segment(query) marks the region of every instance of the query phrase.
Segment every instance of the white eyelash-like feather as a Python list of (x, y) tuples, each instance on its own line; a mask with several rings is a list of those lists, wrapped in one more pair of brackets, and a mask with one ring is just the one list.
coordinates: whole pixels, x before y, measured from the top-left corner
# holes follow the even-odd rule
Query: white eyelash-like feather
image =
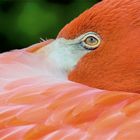
[(40, 41), (41, 42), (43, 42), (49, 40), (46, 38), (47, 39), (43, 39), (41, 36)]

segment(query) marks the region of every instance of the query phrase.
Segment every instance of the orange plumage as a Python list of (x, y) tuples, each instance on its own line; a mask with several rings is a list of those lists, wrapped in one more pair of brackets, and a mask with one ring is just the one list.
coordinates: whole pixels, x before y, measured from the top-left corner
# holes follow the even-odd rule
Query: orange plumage
[(101, 46), (84, 57), (82, 59), (74, 71), (70, 75), (70, 80), (82, 83), (94, 87), (104, 89), (113, 90), (117, 90), (133, 92), (140, 92), (140, 75), (139, 77), (140, 71), (140, 38), (139, 40), (140, 34), (140, 0), (135, 0), (131, 1), (131, 0), (106, 0), (99, 3), (95, 6), (86, 11), (77, 18), (73, 20), (70, 24), (66, 25), (59, 34), (58, 37), (64, 37), (70, 39), (74, 38), (80, 34), (90, 31), (97, 32), (102, 37), (102, 42)]
[[(63, 37), (68, 39), (72, 39), (85, 32), (92, 31), (99, 33), (103, 41), (99, 47), (87, 54), (79, 61), (77, 66), (69, 74), (69, 81), (67, 78), (55, 63), (53, 64), (45, 57), (36, 53), (37, 50), (49, 44), (52, 40), (34, 45), (28, 48), (23, 49), (6, 53), (0, 55), (0, 140), (127, 140), (140, 140), (140, 114), (139, 75), (139, 48), (140, 42), (139, 38), (140, 34), (140, 4), (139, 0), (130, 1), (130, 0), (105, 0), (85, 12), (63, 28), (57, 38)], [(73, 81), (79, 82), (80, 83), (71, 82)]]

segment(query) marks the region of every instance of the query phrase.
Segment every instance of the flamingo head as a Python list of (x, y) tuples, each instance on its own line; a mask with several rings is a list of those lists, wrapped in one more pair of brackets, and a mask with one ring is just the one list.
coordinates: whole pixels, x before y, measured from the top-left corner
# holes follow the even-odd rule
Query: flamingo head
[(138, 75), (140, 66), (139, 56), (140, 56), (140, 6), (140, 0), (104, 0), (87, 10), (64, 27), (59, 33), (56, 39), (36, 52), (45, 55), (59, 65), (60, 69), (67, 73), (70, 80), (84, 84), (93, 87), (110, 90), (117, 90), (124, 91), (139, 92), (140, 87), (139, 86), (140, 79)]

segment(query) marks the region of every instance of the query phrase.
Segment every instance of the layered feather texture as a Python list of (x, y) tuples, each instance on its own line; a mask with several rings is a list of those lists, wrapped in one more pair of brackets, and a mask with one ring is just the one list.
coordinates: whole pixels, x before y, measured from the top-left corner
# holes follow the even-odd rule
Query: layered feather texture
[(40, 56), (21, 50), (5, 53), (0, 55), (0, 140), (127, 140), (140, 140), (140, 95), (135, 93), (108, 91), (93, 88), (69, 81), (63, 73), (57, 69), (57, 65), (52, 62), (47, 62)]

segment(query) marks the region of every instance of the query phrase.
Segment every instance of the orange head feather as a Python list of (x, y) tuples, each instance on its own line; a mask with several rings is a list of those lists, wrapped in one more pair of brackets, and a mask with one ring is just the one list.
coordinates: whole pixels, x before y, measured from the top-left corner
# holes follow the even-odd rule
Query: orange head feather
[(78, 82), (94, 87), (111, 90), (118, 90), (136, 92), (140, 92), (140, 0), (104, 0), (83, 13), (79, 17), (75, 19), (70, 23), (65, 26), (59, 33), (58, 38), (62, 37), (68, 39), (72, 39), (82, 34), (90, 31), (98, 33), (102, 38), (102, 42), (98, 49), (92, 51), (81, 59), (77, 66), (69, 75), (69, 79)]

